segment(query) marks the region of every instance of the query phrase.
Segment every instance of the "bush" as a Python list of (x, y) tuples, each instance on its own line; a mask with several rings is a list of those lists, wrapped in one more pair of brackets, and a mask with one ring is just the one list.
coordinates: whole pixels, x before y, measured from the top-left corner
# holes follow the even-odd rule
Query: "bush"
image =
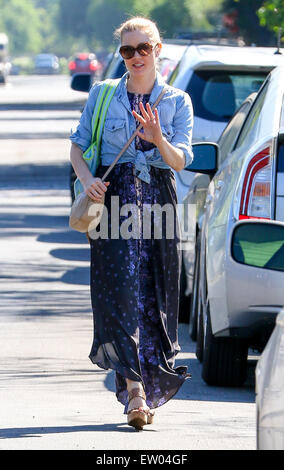
[(34, 70), (34, 62), (33, 57), (27, 56), (22, 56), (20, 57), (16, 57), (12, 59), (12, 64), (13, 68), (17, 69), (18, 73), (21, 74), (32, 74)]

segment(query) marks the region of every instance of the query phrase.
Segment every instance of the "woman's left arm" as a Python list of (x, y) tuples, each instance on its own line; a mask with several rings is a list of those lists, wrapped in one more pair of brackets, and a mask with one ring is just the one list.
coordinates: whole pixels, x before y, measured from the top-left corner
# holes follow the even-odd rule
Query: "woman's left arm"
[(168, 142), (162, 133), (157, 109), (154, 110), (154, 115), (148, 102), (145, 109), (142, 103), (140, 103), (140, 108), (142, 115), (140, 117), (134, 110), (133, 113), (134, 117), (141, 123), (142, 123), (144, 132), (137, 133), (140, 138), (153, 143), (157, 147), (165, 162), (176, 171), (179, 171), (190, 164), (193, 159), (193, 156), (191, 147), (193, 120), (192, 104), (189, 95), (184, 93), (179, 101), (174, 118), (173, 125), (175, 133), (172, 143)]

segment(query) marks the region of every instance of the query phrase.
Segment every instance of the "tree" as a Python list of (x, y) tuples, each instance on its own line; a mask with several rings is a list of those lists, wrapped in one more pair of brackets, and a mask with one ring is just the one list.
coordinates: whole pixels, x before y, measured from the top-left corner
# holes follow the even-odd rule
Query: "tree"
[(263, 0), (224, 0), (222, 9), (224, 13), (224, 23), (233, 34), (237, 36), (242, 36), (245, 42), (249, 45), (253, 43), (259, 46), (267, 46), (275, 44), (275, 41), (273, 35), (267, 27), (260, 25), (257, 12), (263, 3)]
[(87, 35), (86, 25), (88, 20), (88, 9), (91, 3), (98, 3), (96, 2), (91, 2), (91, 0), (59, 0), (59, 4), (57, 16), (57, 26), (62, 36), (70, 35), (74, 37), (83, 36)]
[(257, 13), (260, 20), (260, 24), (267, 27), (278, 35), (280, 28), (282, 28), (282, 32), (284, 35), (284, 5), (283, 0), (268, 0), (270, 1), (265, 1), (263, 5), (258, 9)]
[(0, 0), (0, 9), (1, 13), (0, 18), (0, 30), (6, 33), (9, 36), (10, 50), (12, 54), (19, 54), (28, 52), (33, 53), (39, 52), (43, 44), (40, 29), (41, 31), (41, 20), (39, 11), (36, 9), (32, 0)]
[(172, 37), (177, 31), (177, 29), (184, 30), (188, 30), (192, 24), (192, 20), (189, 8), (186, 0), (181, 0), (178, 2), (174, 2), (171, 0), (166, 0), (154, 7), (151, 11), (151, 16), (157, 23), (164, 37)]

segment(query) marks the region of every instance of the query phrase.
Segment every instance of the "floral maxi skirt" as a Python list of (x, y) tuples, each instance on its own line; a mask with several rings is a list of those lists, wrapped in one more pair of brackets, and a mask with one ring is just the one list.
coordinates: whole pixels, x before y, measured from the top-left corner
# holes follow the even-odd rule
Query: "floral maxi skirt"
[[(94, 325), (94, 338), (89, 358), (93, 363), (104, 369), (112, 369), (116, 371), (116, 397), (127, 409), (128, 401), (126, 378), (142, 383), (145, 391), (147, 405), (152, 409), (162, 405), (174, 396), (189, 375), (185, 366), (174, 367), (176, 355), (180, 349), (178, 342), (178, 319), (179, 285), (181, 254), (178, 248), (179, 236), (176, 212), (176, 194), (174, 173), (169, 169), (150, 168), (151, 181), (149, 185), (135, 176), (132, 163), (122, 163), (116, 165), (107, 179), (110, 183), (105, 196), (105, 206), (107, 210), (105, 227), (108, 231), (108, 238), (104, 235), (97, 238), (91, 237), (91, 295)], [(129, 222), (129, 214), (120, 208), (126, 204), (135, 205), (136, 210), (131, 222), (139, 228), (138, 235), (125, 237), (122, 228), (124, 224)], [(166, 212), (148, 212), (148, 224), (143, 223), (143, 215), (154, 203), (168, 208), (175, 226), (166, 219)], [(119, 221), (121, 232), (114, 228), (111, 200), (111, 196), (119, 196)], [(96, 176), (102, 177), (108, 167), (99, 166)], [(95, 230), (100, 231), (103, 221)]]

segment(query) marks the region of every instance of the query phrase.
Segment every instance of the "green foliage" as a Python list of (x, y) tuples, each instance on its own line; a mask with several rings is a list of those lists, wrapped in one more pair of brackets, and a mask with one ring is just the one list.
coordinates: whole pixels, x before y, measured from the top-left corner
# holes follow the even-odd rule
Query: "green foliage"
[(40, 32), (41, 26), (41, 20), (39, 11), (34, 8), (33, 0), (0, 0), (0, 9), (1, 13), (0, 20), (0, 30), (6, 33), (9, 37), (10, 51), (14, 54), (26, 52), (36, 53), (42, 48), (42, 37)]
[(236, 23), (238, 30), (237, 35), (242, 36), (248, 46), (253, 43), (259, 46), (265, 46), (274, 45), (275, 41), (273, 35), (265, 25), (260, 25), (257, 13), (263, 3), (263, 0), (224, 0), (222, 8), (224, 13), (229, 13), (236, 12)]
[(133, 16), (145, 16), (155, 20), (164, 37), (170, 37), (181, 30), (212, 29), (220, 22), (220, 7), (223, 0), (161, 0), (109, 0), (0, 0), (0, 31), (8, 33), (11, 54), (17, 56), (42, 52), (50, 52), (67, 57), (80, 50), (87, 50), (110, 49), (114, 43), (113, 33), (120, 23)]
[(161, 32), (163, 37), (171, 37), (175, 34), (177, 30), (189, 30), (192, 24), (192, 19), (188, 5), (187, 0), (181, 0), (178, 2), (174, 2), (171, 0), (166, 0), (153, 8), (151, 11), (151, 16), (156, 22)]
[(278, 34), (279, 28), (281, 28), (284, 35), (284, 4), (283, 0), (268, 0), (270, 1), (265, 1), (263, 5), (259, 9), (257, 12), (262, 26), (267, 26), (271, 30)]
[(18, 68), (19, 72), (19, 74), (31, 74), (34, 70), (34, 62), (31, 56), (21, 56), (16, 58), (13, 61), (13, 65)]

